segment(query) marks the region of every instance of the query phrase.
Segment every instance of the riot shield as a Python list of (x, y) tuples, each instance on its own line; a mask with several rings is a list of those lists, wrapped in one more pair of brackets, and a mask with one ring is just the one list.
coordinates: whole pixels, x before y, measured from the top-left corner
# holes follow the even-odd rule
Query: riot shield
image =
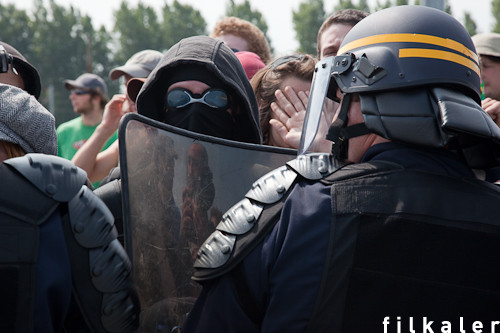
[(181, 324), (202, 288), (197, 283), (191, 280), (192, 268), (198, 250), (208, 236), (214, 231), (224, 212), (244, 197), (255, 180), (296, 157), (296, 150), (235, 142), (202, 135), (176, 128), (136, 114), (129, 114), (122, 120), (119, 131), (119, 144), (122, 185), (125, 245), (133, 264), (133, 276), (142, 307), (140, 332), (169, 332)]

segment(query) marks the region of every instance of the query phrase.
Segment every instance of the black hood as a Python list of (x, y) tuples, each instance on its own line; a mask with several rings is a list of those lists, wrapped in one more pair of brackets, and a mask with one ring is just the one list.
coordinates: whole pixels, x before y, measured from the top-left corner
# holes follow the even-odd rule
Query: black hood
[(219, 40), (204, 36), (194, 36), (182, 40), (172, 47), (167, 52), (145, 82), (137, 98), (137, 107), (138, 113), (158, 121), (164, 122), (164, 97), (168, 87), (169, 75), (181, 70), (183, 66), (190, 65), (199, 66), (206, 69), (213, 74), (215, 80), (222, 82), (236, 100), (239, 107), (239, 112), (235, 117), (236, 123), (237, 141), (252, 143), (261, 143), (261, 136), (257, 103), (254, 93), (240, 62), (232, 50)]

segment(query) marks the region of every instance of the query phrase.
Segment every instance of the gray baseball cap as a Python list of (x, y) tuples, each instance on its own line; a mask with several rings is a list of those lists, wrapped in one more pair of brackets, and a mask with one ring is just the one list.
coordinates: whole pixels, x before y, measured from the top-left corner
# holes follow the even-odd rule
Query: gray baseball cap
[(107, 97), (107, 88), (106, 84), (102, 78), (95, 74), (89, 73), (85, 73), (81, 75), (75, 80), (65, 80), (64, 83), (65, 88), (69, 90), (76, 89), (80, 89), (93, 91)]
[(110, 71), (109, 76), (111, 80), (115, 80), (122, 76), (126, 74), (132, 77), (137, 78), (147, 78), (152, 71), (156, 66), (161, 59), (163, 55), (161, 52), (155, 50), (151, 50), (147, 49), (134, 54), (125, 64), (125, 65), (115, 68)]
[(20, 88), (5, 84), (0, 84), (0, 94), (2, 98), (0, 105), (0, 141), (4, 141), (20, 145), (26, 153), (41, 153), (53, 155), (57, 155), (57, 137), (54, 116), (39, 103), (36, 98)]
[(473, 36), (472, 39), (475, 46), (476, 50), (479, 55), (485, 55), (489, 56), (500, 57), (500, 33), (484, 33), (478, 34)]

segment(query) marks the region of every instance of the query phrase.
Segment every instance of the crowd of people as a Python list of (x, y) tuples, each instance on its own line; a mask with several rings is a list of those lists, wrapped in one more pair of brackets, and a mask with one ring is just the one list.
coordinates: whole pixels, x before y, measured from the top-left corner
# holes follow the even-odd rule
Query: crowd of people
[[(63, 82), (77, 117), (56, 127), (53, 115), (38, 102), (41, 90), (39, 73), (14, 46), (0, 40), (0, 173), (4, 182), (0, 195), (0, 294), (5, 305), (0, 312), (0, 331), (71, 332), (176, 332), (362, 332), (430, 327), (434, 321), (450, 327), (492, 327), (500, 322), (497, 256), (500, 245), (500, 137), (500, 33), (483, 33), (471, 37), (458, 21), (442, 11), (424, 6), (398, 6), (370, 14), (354, 9), (338, 11), (327, 18), (317, 33), (317, 55), (292, 53), (273, 59), (266, 37), (256, 25), (236, 17), (221, 18), (209, 36), (194, 36), (180, 40), (164, 53), (149, 48), (136, 53), (123, 65), (109, 71), (110, 80), (123, 80), (125, 93), (109, 97), (104, 79), (89, 72)], [(306, 122), (319, 122), (309, 151), (257, 179), (243, 199), (224, 215), (216, 204), (217, 189), (204, 139), (252, 150), (297, 152)], [(137, 161), (131, 161), (142, 174), (126, 184), (142, 188), (132, 194), (122, 189), (128, 166), (119, 166), (118, 128), (123, 116), (133, 112), (146, 122), (147, 131), (136, 135)], [(173, 146), (174, 139), (157, 134), (173, 127), (197, 135), (183, 152)], [(184, 158), (186, 162), (183, 187), (176, 198), (173, 169)], [(313, 119), (309, 101), (322, 88), (326, 91), (318, 119)], [(130, 195), (139, 196), (146, 207), (140, 211), (125, 209)], [(123, 215), (144, 216), (131, 227)]]

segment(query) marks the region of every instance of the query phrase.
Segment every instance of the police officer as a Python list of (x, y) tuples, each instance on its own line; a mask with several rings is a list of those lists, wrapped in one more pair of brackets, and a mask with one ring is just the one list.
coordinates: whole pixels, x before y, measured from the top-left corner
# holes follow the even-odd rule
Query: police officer
[(80, 331), (103, 332), (131, 332), (138, 326), (138, 314), (139, 308), (135, 291), (132, 285), (129, 259), (118, 241), (111, 214), (102, 201), (87, 187), (90, 183), (85, 172), (67, 160), (57, 157), (57, 141), (54, 117), (36, 100), (40, 93), (40, 79), (37, 71), (16, 49), (0, 41), (0, 61), (2, 65), (0, 73), (0, 177), (2, 184), (0, 188), (0, 293), (2, 301), (0, 307), (0, 332), (59, 332), (64, 329), (70, 332)]
[(474, 170), (488, 168), (499, 164), (500, 130), (480, 107), (480, 87), (478, 59), (469, 35), (460, 23), (444, 12), (423, 6), (399, 6), (373, 13), (356, 25), (346, 36), (336, 57), (331, 59), (333, 79), (329, 91), (344, 99), (328, 135), (334, 142), (333, 155), (305, 154), (256, 182), (243, 200), (226, 213), (216, 230), (199, 250), (194, 278), (204, 286), (182, 329), (188, 332), (392, 332), (439, 331), (445, 326), (450, 332), (494, 325), (500, 309), (498, 258), (500, 254), (500, 190), (495, 185), (478, 179)]

